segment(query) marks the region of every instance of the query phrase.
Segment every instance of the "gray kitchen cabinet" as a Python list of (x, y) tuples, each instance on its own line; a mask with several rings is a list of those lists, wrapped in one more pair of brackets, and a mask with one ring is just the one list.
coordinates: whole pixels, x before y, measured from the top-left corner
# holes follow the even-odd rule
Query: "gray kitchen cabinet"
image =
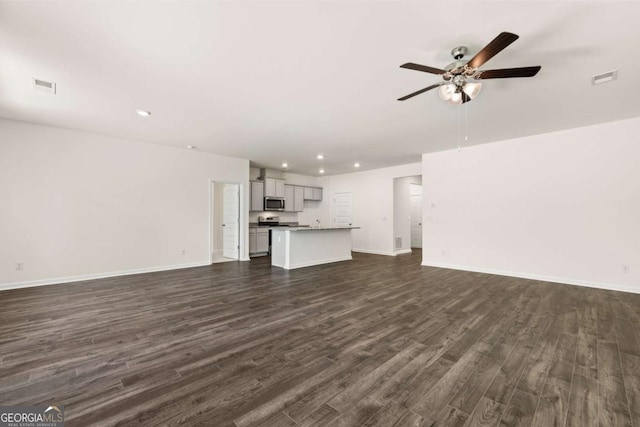
[(250, 191), (251, 195), (251, 202), (250, 211), (264, 211), (264, 183), (261, 181), (251, 181)]
[(264, 197), (285, 197), (285, 181), (283, 180), (271, 178), (264, 178)]
[(267, 228), (257, 229), (256, 242), (256, 253), (268, 253), (269, 249), (269, 229)]
[(302, 212), (304, 207), (304, 188), (299, 186), (295, 186), (294, 189), (294, 203), (293, 210), (296, 212)]
[(265, 227), (266, 228), (249, 228), (249, 254), (253, 256), (254, 255), (264, 255), (268, 254), (269, 250), (269, 229)]
[(285, 185), (285, 212), (295, 212), (295, 191), (296, 187), (292, 185)]
[(304, 187), (304, 200), (313, 200), (313, 188), (311, 187)]
[(304, 207), (304, 187), (292, 185), (285, 185), (285, 212), (302, 212)]
[(316, 187), (304, 187), (304, 200), (318, 201), (322, 201), (323, 190), (322, 188)]
[(321, 201), (322, 200), (323, 190), (322, 188), (313, 188), (313, 200), (317, 201)]
[(257, 252), (257, 233), (255, 228), (250, 228), (249, 231), (249, 254), (253, 254)]

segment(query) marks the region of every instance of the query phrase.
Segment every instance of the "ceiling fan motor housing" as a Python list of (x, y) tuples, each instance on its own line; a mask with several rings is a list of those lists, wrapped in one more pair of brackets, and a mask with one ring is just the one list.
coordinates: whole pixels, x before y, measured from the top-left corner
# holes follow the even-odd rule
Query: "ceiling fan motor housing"
[(467, 53), (468, 52), (467, 47), (463, 46), (460, 46), (455, 48), (451, 51), (451, 55), (452, 55), (454, 59), (458, 60), (464, 57)]

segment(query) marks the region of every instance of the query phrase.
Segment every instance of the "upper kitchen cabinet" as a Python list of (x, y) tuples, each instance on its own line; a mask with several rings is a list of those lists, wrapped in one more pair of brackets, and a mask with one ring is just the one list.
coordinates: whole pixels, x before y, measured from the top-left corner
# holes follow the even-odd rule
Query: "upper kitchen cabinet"
[(304, 187), (292, 185), (285, 185), (285, 212), (299, 212), (303, 211), (304, 203)]
[(250, 211), (264, 211), (264, 183), (261, 181), (251, 181), (250, 183), (251, 202)]
[(323, 196), (323, 189), (321, 188), (313, 188), (313, 200), (320, 201), (322, 200)]
[(280, 179), (270, 178), (264, 178), (264, 197), (280, 197), (285, 198), (285, 181)]
[(285, 185), (285, 212), (294, 212), (295, 194), (295, 189), (296, 187), (292, 185)]
[(323, 196), (323, 190), (322, 188), (314, 187), (304, 187), (304, 200), (319, 201), (321, 201)]
[(304, 207), (304, 188), (299, 186), (295, 186), (294, 189), (294, 211), (298, 212), (302, 212)]

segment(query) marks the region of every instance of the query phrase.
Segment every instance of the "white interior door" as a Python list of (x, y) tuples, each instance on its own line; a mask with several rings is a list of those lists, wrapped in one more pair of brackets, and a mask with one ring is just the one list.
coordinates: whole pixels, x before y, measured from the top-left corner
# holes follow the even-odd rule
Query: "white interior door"
[(223, 256), (228, 258), (239, 259), (239, 216), (240, 212), (239, 205), (239, 184), (224, 184), (223, 209)]
[(415, 185), (421, 189), (413, 188), (414, 184), (411, 184), (410, 206), (411, 228), (411, 248), (422, 248), (422, 199), (421, 186)]
[(334, 225), (341, 226), (348, 226), (352, 225), (352, 216), (353, 212), (352, 199), (352, 192), (338, 192), (334, 194), (333, 219)]

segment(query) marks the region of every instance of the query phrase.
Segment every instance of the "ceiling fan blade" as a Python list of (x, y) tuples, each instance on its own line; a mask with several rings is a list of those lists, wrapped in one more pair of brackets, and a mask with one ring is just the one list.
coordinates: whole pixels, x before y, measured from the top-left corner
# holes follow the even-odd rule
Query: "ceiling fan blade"
[(488, 70), (484, 71), (479, 71), (477, 76), (473, 77), (476, 79), (492, 79), (505, 78), (528, 77), (532, 77), (536, 75), (540, 70), (542, 66), (533, 66), (529, 67), (525, 67), (505, 69)]
[(447, 71), (440, 69), (436, 68), (422, 65), (413, 63), (406, 63), (402, 65), (399, 67), (403, 68), (430, 73), (432, 74), (441, 75), (445, 73)]
[(442, 85), (442, 83), (438, 83), (436, 84), (435, 84), (415, 92), (398, 99), (398, 101), (403, 101), (408, 99), (425, 92), (435, 88)]
[(502, 32), (493, 40), (472, 58), (466, 65), (470, 68), (477, 68), (481, 66), (512, 43), (519, 38), (519, 36), (508, 32)]

